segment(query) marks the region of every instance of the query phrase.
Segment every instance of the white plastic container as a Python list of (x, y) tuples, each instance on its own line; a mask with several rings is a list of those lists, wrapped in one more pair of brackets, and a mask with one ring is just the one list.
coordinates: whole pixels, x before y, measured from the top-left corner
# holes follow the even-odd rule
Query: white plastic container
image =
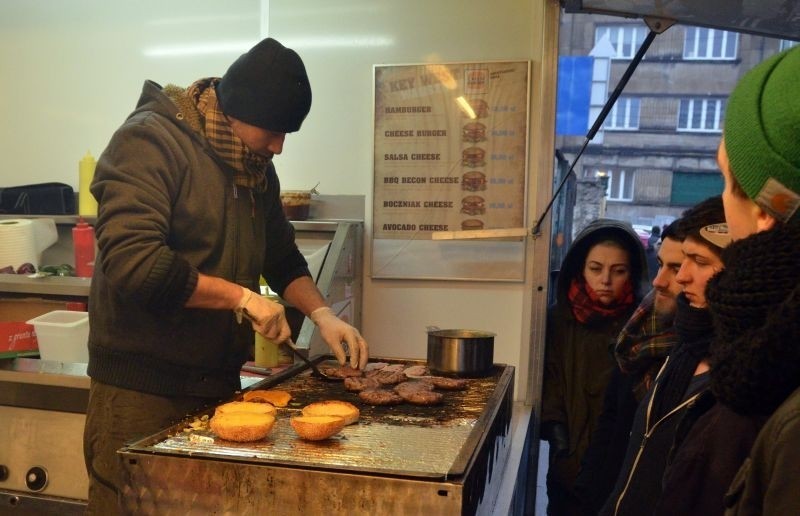
[(65, 362), (88, 363), (88, 349), (89, 321), (88, 312), (57, 310), (42, 315), (26, 322), (33, 325), (37, 336), (40, 358), (44, 360)]

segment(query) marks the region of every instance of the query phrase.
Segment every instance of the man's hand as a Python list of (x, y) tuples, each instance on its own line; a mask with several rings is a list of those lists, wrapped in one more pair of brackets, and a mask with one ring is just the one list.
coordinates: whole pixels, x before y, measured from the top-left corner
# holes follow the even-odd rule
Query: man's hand
[(346, 343), (350, 353), (350, 366), (362, 369), (366, 366), (369, 356), (367, 343), (357, 329), (338, 318), (329, 307), (322, 307), (313, 311), (309, 317), (318, 326), (321, 335), (336, 357), (340, 364), (344, 365), (346, 361), (346, 352), (341, 342)]
[(291, 331), (285, 316), (285, 310), (283, 305), (269, 300), (247, 289), (243, 289), (243, 294), (238, 308), (250, 321), (254, 330), (258, 333), (269, 339), (279, 342), (283, 342), (291, 337)]

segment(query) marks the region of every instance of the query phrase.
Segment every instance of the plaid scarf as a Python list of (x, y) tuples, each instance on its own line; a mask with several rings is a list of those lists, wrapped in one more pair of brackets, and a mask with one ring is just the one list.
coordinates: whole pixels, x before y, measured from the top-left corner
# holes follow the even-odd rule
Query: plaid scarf
[(270, 160), (254, 153), (247, 148), (240, 138), (233, 133), (229, 124), (218, 103), (215, 87), (220, 78), (204, 78), (195, 82), (186, 89), (186, 94), (194, 103), (197, 110), (201, 116), (202, 129), (206, 138), (220, 158), (228, 164), (235, 170), (233, 182), (237, 185), (261, 191), (266, 190), (266, 173)]
[(621, 301), (612, 303), (608, 305), (604, 305), (600, 303), (599, 298), (594, 290), (580, 278), (574, 278), (571, 283), (568, 293), (568, 298), (570, 302), (573, 315), (581, 323), (594, 322), (603, 319), (616, 317), (624, 313), (630, 308), (634, 301), (633, 288), (631, 282), (627, 280), (623, 288)]
[(651, 290), (642, 301), (618, 335), (614, 350), (615, 357), (622, 372), (629, 375), (638, 375), (642, 378), (634, 387), (634, 393), (638, 399), (646, 392), (665, 359), (678, 340), (673, 325), (675, 313), (659, 314), (654, 310), (655, 290)]

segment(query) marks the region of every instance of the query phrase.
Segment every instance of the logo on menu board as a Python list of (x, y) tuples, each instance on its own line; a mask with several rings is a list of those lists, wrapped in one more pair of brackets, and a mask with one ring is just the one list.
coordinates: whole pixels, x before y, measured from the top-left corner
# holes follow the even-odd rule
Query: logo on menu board
[(465, 91), (468, 93), (486, 93), (488, 87), (489, 75), (489, 70), (485, 68), (474, 68), (472, 69), (466, 69), (464, 73), (465, 75)]

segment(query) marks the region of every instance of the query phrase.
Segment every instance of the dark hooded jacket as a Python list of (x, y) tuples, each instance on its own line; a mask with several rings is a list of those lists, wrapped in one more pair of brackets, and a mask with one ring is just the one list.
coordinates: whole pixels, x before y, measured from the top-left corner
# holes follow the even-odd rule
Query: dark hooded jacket
[(239, 372), (248, 355), (254, 339), (251, 324), (238, 324), (232, 311), (186, 308), (185, 303), (195, 289), (199, 273), (219, 277), (254, 290), (258, 288), (259, 274), (280, 294), (293, 279), (309, 275), (306, 263), (294, 241), (294, 230), (283, 214), (279, 197), (280, 185), (273, 165), (268, 165), (266, 191), (256, 191), (233, 184), (234, 171), (218, 157), (206, 139), (188, 125), (184, 115), (156, 83), (147, 81), (135, 110), (113, 136), (98, 162), (91, 190), (100, 203), (96, 227), (99, 252), (92, 281), (90, 301), (89, 374), (95, 380), (119, 387), (162, 396), (193, 396), (218, 399), (230, 396), (240, 387)]
[(800, 254), (800, 224), (785, 224), (731, 243), (721, 254), (727, 268), (709, 281), (706, 296), (714, 317), (715, 335), (712, 343), (711, 398), (706, 411), (697, 411), (696, 421), (675, 444), (671, 460), (664, 477), (664, 491), (657, 514), (673, 515), (682, 514), (712, 515), (717, 514), (744, 515), (798, 514), (800, 510), (800, 483), (797, 470), (800, 435), (800, 402), (797, 394), (800, 384), (800, 270), (797, 259)]
[[(567, 448), (551, 464), (548, 474), (548, 484), (556, 484), (568, 492), (572, 489), (582, 459), (602, 408), (604, 395), (615, 362), (613, 356), (613, 342), (643, 296), (643, 290), (647, 283), (647, 265), (643, 247), (637, 235), (627, 223), (606, 219), (600, 219), (593, 222), (578, 235), (563, 260), (557, 283), (556, 303), (549, 309), (546, 337), (546, 352), (543, 385), (542, 418), (541, 438), (550, 441), (561, 438)], [(631, 258), (631, 274), (635, 300), (629, 309), (615, 317), (583, 323), (579, 322), (572, 313), (568, 293), (572, 279), (582, 274), (585, 259), (591, 247), (610, 237), (625, 244)], [(558, 435), (564, 429), (564, 435)]]

